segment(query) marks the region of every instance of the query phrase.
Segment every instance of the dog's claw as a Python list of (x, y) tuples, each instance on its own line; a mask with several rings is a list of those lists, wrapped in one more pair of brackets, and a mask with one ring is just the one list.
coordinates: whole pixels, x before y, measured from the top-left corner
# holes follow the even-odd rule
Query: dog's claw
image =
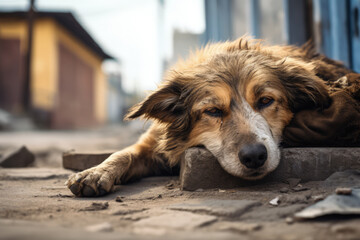
[(82, 191), (82, 195), (86, 197), (92, 197), (96, 195), (96, 194), (95, 190), (91, 188), (92, 187), (86, 185), (86, 187), (85, 185)]
[(99, 189), (99, 196), (102, 196), (107, 194), (108, 192), (104, 189), (101, 187)]
[(80, 187), (79, 184), (75, 184), (71, 185), (69, 189), (70, 189), (70, 190), (74, 195), (78, 196), (80, 191)]

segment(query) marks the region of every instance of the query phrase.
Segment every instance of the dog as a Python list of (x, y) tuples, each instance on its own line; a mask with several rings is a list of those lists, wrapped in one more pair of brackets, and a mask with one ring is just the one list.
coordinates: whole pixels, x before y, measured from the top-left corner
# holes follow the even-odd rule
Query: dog
[(258, 40), (242, 37), (234, 41), (210, 44), (192, 54), (187, 60), (178, 62), (165, 76), (160, 87), (140, 103), (132, 107), (126, 116), (127, 120), (142, 118), (153, 120), (153, 124), (134, 145), (113, 154), (101, 164), (70, 176), (66, 184), (73, 194), (86, 197), (101, 196), (112, 191), (115, 184), (125, 183), (136, 178), (167, 173), (177, 166), (184, 151), (192, 146), (203, 146), (217, 158), (222, 168), (232, 175), (249, 180), (260, 179), (277, 168), (280, 160), (280, 146), (284, 129), (290, 123), (297, 112), (307, 109), (324, 109), (331, 104), (329, 84), (334, 82), (352, 72), (340, 63), (315, 53), (310, 43), (302, 47), (288, 46), (269, 46)]

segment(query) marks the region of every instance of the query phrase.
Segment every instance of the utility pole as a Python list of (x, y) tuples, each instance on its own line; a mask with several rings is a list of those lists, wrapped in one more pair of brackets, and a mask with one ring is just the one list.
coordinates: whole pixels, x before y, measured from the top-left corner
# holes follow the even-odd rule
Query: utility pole
[(33, 27), (35, 11), (35, 0), (30, 0), (30, 5), (28, 11), (27, 22), (28, 24), (27, 45), (25, 57), (24, 81), (23, 96), (23, 106), (26, 111), (26, 112), (30, 113), (32, 104), (31, 101), (32, 101), (31, 90), (31, 73), (32, 61), (31, 63), (32, 57), (32, 53), (33, 31)]

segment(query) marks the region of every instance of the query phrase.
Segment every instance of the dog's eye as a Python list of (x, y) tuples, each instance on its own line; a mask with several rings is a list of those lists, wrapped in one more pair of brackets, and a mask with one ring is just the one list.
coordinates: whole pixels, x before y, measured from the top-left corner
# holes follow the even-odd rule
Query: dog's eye
[(217, 108), (210, 108), (212, 109), (208, 109), (204, 111), (204, 113), (210, 116), (215, 117), (222, 117), (223, 115), (223, 111)]
[(258, 104), (258, 108), (261, 109), (265, 108), (271, 105), (274, 101), (275, 100), (269, 97), (263, 97), (259, 99)]

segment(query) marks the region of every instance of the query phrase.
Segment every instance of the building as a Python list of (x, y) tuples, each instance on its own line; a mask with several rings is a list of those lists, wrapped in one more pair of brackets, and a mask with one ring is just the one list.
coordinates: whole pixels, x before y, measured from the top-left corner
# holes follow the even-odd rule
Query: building
[(264, 39), (273, 44), (291, 44), (300, 45), (311, 39), (312, 39), (319, 52), (324, 54), (331, 58), (342, 61), (345, 65), (354, 70), (360, 72), (360, 25), (359, 11), (360, 7), (360, 0), (205, 0), (206, 29), (204, 42), (213, 41), (222, 41), (231, 39), (235, 39), (247, 33), (256, 38)]
[(107, 114), (108, 122), (111, 123), (117, 123), (122, 122), (128, 107), (127, 102), (127, 95), (123, 89), (122, 86), (122, 77), (120, 73), (110, 73), (112, 74), (108, 74), (107, 78), (108, 82), (107, 105)]
[[(104, 52), (70, 12), (42, 12), (35, 12), (34, 18), (30, 76), (31, 80), (29, 88), (30, 96), (30, 111), (35, 120), (49, 128), (65, 129), (89, 127), (96, 126), (103, 123), (107, 120), (107, 84), (106, 77), (101, 67), (103, 60), (113, 58)], [(0, 12), (0, 107), (13, 114), (18, 114), (24, 112), (25, 77), (24, 72), (25, 56), (27, 45), (28, 30), (27, 19), (27, 12)]]
[(166, 69), (174, 65), (180, 59), (186, 59), (192, 51), (194, 51), (201, 46), (201, 34), (199, 34), (188, 32), (184, 32), (177, 29), (174, 29), (172, 37), (174, 38), (172, 40), (173, 44), (172, 57), (166, 64), (165, 70)]

